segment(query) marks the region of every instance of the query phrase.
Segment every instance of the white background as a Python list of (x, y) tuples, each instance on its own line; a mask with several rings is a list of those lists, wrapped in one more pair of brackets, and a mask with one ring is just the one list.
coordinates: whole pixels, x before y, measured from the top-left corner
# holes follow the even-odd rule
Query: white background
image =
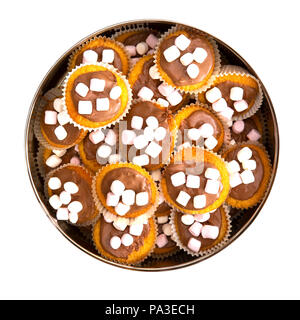
[[(0, 298), (30, 298), (135, 299), (191, 299), (300, 298), (299, 289), (300, 284), (299, 231), (300, 226), (299, 193), (299, 91), (299, 10), (296, 1), (177, 1), (173, 0), (155, 1), (126, 1), (122, 0), (104, 1), (28, 1), (4, 1), (1, 7), (0, 29), (1, 34), (0, 69), (1, 114), (0, 121), (1, 145), (0, 172), (0, 255)], [(230, 246), (209, 260), (191, 267), (171, 272), (147, 273), (127, 271), (104, 264), (83, 253), (67, 241), (47, 219), (33, 193), (26, 171), (24, 152), (24, 135), (25, 123), (31, 100), (42, 78), (58, 58), (75, 43), (92, 32), (115, 23), (141, 18), (150, 19), (168, 19), (192, 25), (210, 33), (227, 43), (243, 56), (260, 76), (272, 99), (278, 119), (281, 139), (279, 167), (276, 180), (270, 196), (260, 215), (246, 232)]]

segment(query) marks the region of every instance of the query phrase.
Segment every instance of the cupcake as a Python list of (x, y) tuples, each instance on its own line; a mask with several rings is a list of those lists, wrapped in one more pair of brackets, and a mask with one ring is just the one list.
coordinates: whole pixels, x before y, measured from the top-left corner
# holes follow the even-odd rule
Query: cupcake
[(78, 146), (80, 157), (84, 165), (90, 170), (95, 173), (104, 165), (111, 163), (115, 163), (121, 161), (120, 156), (118, 152), (119, 146), (118, 144), (119, 134), (118, 126), (113, 126), (109, 129), (100, 129), (90, 132), (81, 142)]
[(171, 237), (172, 233), (170, 221), (171, 209), (166, 202), (162, 202), (158, 207), (155, 213), (155, 217), (158, 228), (157, 237), (155, 247), (153, 253), (153, 257), (158, 258), (164, 258), (173, 254), (177, 252), (178, 249), (176, 244)]
[(188, 102), (189, 98), (187, 94), (180, 93), (180, 91), (176, 90), (172, 87), (165, 84), (161, 81), (158, 74), (156, 73), (154, 65), (154, 55), (146, 55), (140, 59), (135, 65), (128, 76), (128, 80), (132, 88), (133, 96), (134, 99), (139, 98), (146, 100), (155, 100), (164, 107), (168, 107), (173, 113)]
[(228, 208), (224, 206), (221, 206), (213, 212), (209, 213), (193, 215), (189, 214), (186, 214), (173, 210), (171, 217), (171, 222), (172, 238), (177, 244), (181, 248), (189, 254), (194, 256), (205, 255), (213, 252), (225, 245), (229, 237), (231, 229), (231, 225), (230, 218), (228, 214)]
[(161, 168), (169, 159), (175, 144), (175, 125), (173, 117), (168, 109), (163, 107), (156, 102), (150, 101), (135, 100), (122, 125), (126, 125), (125, 129), (120, 127), (121, 144), (124, 148), (124, 153), (127, 148), (127, 161), (131, 162), (137, 165), (142, 166), (146, 169), (151, 171)]
[(127, 79), (123, 76), (114, 68), (107, 64), (99, 63), (91, 65), (82, 65), (72, 70), (67, 77), (64, 84), (64, 99), (65, 109), (71, 120), (76, 126), (90, 130), (94, 130), (111, 126), (124, 117), (130, 107), (132, 94)]
[(210, 89), (198, 96), (199, 101), (209, 104), (215, 112), (219, 113), (230, 121), (231, 119), (238, 120), (246, 119), (255, 113), (261, 105), (263, 97), (262, 90), (259, 81), (246, 70), (240, 67), (227, 65), (227, 66), (222, 67), (221, 71), (215, 79)]
[(204, 146), (208, 149), (217, 152), (221, 148), (224, 143), (226, 144), (230, 142), (230, 132), (223, 119), (213, 112), (209, 110), (206, 105), (198, 104), (194, 104), (186, 107), (178, 112), (175, 117), (177, 132), (177, 145), (188, 143), (191, 145)]
[(154, 213), (158, 205), (158, 191), (155, 183), (147, 171), (136, 165), (129, 163), (118, 163), (108, 165), (99, 170), (93, 181), (93, 194), (98, 210), (114, 221), (118, 221), (127, 225), (138, 217), (151, 217)]
[(222, 155), (227, 162), (227, 168), (230, 175), (230, 183), (231, 189), (228, 197), (226, 201), (232, 207), (245, 209), (255, 205), (261, 201), (267, 189), (271, 174), (271, 167), (268, 155), (263, 146), (257, 143), (245, 142), (227, 148), (222, 154)]
[(92, 39), (74, 51), (69, 60), (68, 70), (70, 71), (76, 67), (82, 64), (95, 64), (99, 62), (107, 63), (112, 65), (121, 72), (126, 75), (128, 73), (130, 65), (128, 52), (127, 52), (122, 44), (114, 40), (104, 37), (98, 37), (93, 39)]
[(161, 78), (166, 84), (185, 92), (200, 92), (206, 90), (211, 84), (215, 76), (220, 71), (220, 58), (216, 43), (204, 34), (193, 29), (181, 28), (177, 27), (170, 30), (162, 37), (156, 49), (155, 54), (156, 69)]
[(37, 157), (37, 161), (40, 173), (44, 177), (52, 170), (62, 165), (69, 164), (78, 165), (80, 164), (80, 160), (79, 155), (77, 151), (77, 146), (72, 147), (68, 149), (58, 150), (52, 150), (45, 148), (41, 145), (40, 144)]
[(124, 264), (130, 265), (134, 265), (143, 261), (152, 252), (156, 238), (156, 226), (153, 218), (148, 219), (145, 223), (141, 223), (135, 224), (121, 228), (112, 221), (107, 219), (102, 215), (93, 228), (93, 241), (96, 248), (99, 253), (100, 254), (107, 259)]
[(229, 190), (229, 175), (224, 160), (219, 156), (205, 149), (198, 147), (193, 147), (189, 148), (184, 148), (179, 151), (172, 157), (170, 162), (164, 170), (161, 182), (161, 190), (166, 201), (173, 208), (184, 213), (195, 214), (201, 214), (212, 211), (221, 206), (228, 196)]
[(57, 150), (66, 149), (71, 147), (79, 143), (83, 139), (86, 134), (86, 131), (75, 126), (70, 122), (70, 118), (67, 113), (63, 109), (63, 100), (61, 94), (61, 89), (56, 91), (60, 94), (56, 96), (50, 95), (45, 95), (39, 108), (38, 109), (35, 123), (34, 124), (34, 131), (36, 136), (39, 141), (45, 148), (53, 150)]
[(67, 164), (52, 171), (46, 176), (45, 186), (49, 199), (50, 206), (55, 210), (56, 219), (68, 222), (75, 225), (82, 226), (90, 225), (94, 223), (98, 217), (99, 213), (94, 202), (92, 194), (92, 177), (84, 167)]

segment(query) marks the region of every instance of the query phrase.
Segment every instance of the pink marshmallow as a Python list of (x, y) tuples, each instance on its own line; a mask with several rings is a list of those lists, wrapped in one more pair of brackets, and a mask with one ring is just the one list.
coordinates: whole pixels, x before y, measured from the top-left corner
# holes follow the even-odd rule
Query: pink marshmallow
[(132, 65), (134, 65), (138, 62), (140, 58), (131, 58), (130, 60)]
[(217, 239), (217, 238), (219, 234), (219, 228), (216, 226), (206, 225), (202, 227), (201, 233), (202, 237), (206, 239)]
[(146, 42), (152, 49), (155, 48), (158, 42), (158, 38), (154, 35), (153, 34), (149, 34), (149, 35), (146, 40)]
[(136, 47), (132, 45), (127, 45), (129, 46), (125, 46), (125, 47), (128, 52), (130, 56), (136, 56)]
[(80, 165), (80, 160), (77, 156), (73, 156), (70, 160), (70, 163), (73, 165)]
[(261, 138), (261, 134), (255, 129), (253, 129), (248, 133), (247, 138), (252, 141), (257, 141)]
[(244, 100), (238, 100), (240, 101), (235, 101), (234, 103), (234, 107), (237, 112), (241, 112), (247, 110), (248, 108), (248, 103)]
[(159, 235), (156, 240), (156, 244), (158, 248), (161, 248), (165, 246), (168, 242), (167, 236), (163, 233)]
[(239, 121), (235, 121), (232, 127), (233, 132), (237, 134), (241, 133), (241, 131), (242, 133), (245, 127), (245, 124), (243, 120), (237, 120)]
[(136, 133), (132, 130), (126, 130), (122, 131), (122, 143), (125, 145), (133, 145), (134, 143), (134, 141), (136, 137)]
[(166, 97), (170, 95), (174, 90), (172, 87), (163, 83), (159, 86), (158, 85), (158, 89), (161, 94)]
[(89, 138), (92, 143), (94, 144), (98, 144), (99, 142), (103, 141), (105, 137), (104, 134), (101, 129), (97, 129), (99, 130), (94, 131), (89, 134)]
[(201, 247), (201, 242), (198, 240), (194, 238), (190, 238), (188, 242), (188, 243), (187, 247), (192, 251), (198, 253)]
[(202, 224), (198, 222), (194, 222), (192, 226), (190, 226), (189, 231), (194, 237), (198, 237), (200, 235), (202, 228)]
[(45, 114), (44, 120), (45, 124), (50, 125), (55, 125), (57, 122), (57, 112), (55, 111), (47, 110), (46, 109)]

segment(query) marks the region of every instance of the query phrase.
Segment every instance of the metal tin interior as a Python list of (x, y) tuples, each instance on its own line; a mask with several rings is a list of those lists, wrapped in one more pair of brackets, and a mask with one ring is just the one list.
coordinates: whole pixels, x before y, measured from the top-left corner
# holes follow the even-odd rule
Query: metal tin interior
[[(60, 83), (64, 77), (67, 69), (68, 58), (74, 49), (92, 37), (101, 35), (110, 36), (113, 34), (113, 30), (118, 29), (124, 30), (130, 25), (146, 25), (162, 31), (167, 31), (176, 22), (150, 20), (152, 21), (138, 20), (115, 25), (106, 28), (98, 31), (80, 41), (67, 51), (54, 65), (49, 71), (41, 83), (33, 99), (28, 115), (25, 134), (25, 151), (28, 173), (33, 189), (38, 200), (47, 216), (56, 227), (66, 238), (80, 249), (97, 259), (115, 266), (133, 270), (146, 271), (162, 271), (185, 267), (203, 261), (214, 254), (203, 257), (193, 257), (181, 252), (162, 261), (149, 258), (139, 266), (127, 266), (117, 263), (109, 261), (100, 256), (90, 242), (78, 228), (53, 218), (48, 209), (43, 194), (43, 180), (37, 173), (35, 159), (38, 143), (33, 133), (33, 125), (35, 118), (35, 111), (39, 101), (43, 94)], [(279, 152), (279, 136), (277, 122), (272, 103), (268, 94), (262, 83), (264, 99), (261, 109), (260, 108), (265, 123), (266, 129), (264, 144), (270, 156), (273, 168), (270, 184), (262, 202), (253, 208), (243, 211), (243, 214), (235, 213), (232, 217), (232, 232), (229, 241), (225, 247), (231, 243), (247, 229), (262, 209), (268, 197), (274, 181), (277, 169)], [(223, 64), (232, 64), (242, 66), (258, 78), (258, 76), (248, 63), (237, 53), (227, 45), (218, 39), (212, 36), (218, 44), (222, 57)]]

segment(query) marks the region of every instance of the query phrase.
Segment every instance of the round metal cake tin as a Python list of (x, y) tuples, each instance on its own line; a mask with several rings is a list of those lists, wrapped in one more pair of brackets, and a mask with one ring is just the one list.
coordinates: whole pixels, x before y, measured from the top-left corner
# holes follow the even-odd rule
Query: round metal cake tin
[[(208, 258), (222, 250), (240, 236), (250, 225), (255, 219), (263, 207), (270, 193), (275, 177), (278, 165), (279, 149), (279, 135), (276, 117), (271, 100), (263, 84), (262, 88), (264, 95), (264, 99), (260, 111), (264, 120), (265, 131), (264, 136), (264, 144), (269, 154), (272, 165), (272, 173), (270, 183), (262, 201), (255, 207), (239, 212), (235, 212), (232, 216), (232, 232), (228, 243), (222, 248), (211, 254), (204, 257), (192, 257), (181, 251), (173, 256), (162, 260), (158, 260), (149, 258), (139, 266), (128, 266), (107, 260), (99, 255), (84, 233), (77, 228), (62, 221), (57, 221), (49, 211), (43, 193), (44, 191), (43, 180), (37, 172), (37, 165), (35, 159), (38, 147), (38, 143), (33, 132), (33, 126), (36, 114), (37, 106), (41, 98), (47, 91), (61, 83), (64, 78), (67, 69), (68, 59), (73, 50), (89, 39), (100, 35), (111, 36), (116, 29), (125, 30), (130, 26), (134, 25), (138, 26), (142, 25), (146, 25), (162, 31), (166, 31), (171, 27), (178, 23), (170, 21), (152, 20), (138, 20), (118, 24), (102, 29), (81, 40), (60, 57), (46, 75), (38, 88), (31, 104), (27, 119), (25, 135), (25, 153), (28, 173), (32, 187), (39, 202), (47, 216), (57, 229), (72, 243), (84, 252), (101, 261), (116, 266), (132, 270), (145, 271), (159, 271), (170, 270), (185, 267), (202, 261)], [(218, 45), (221, 55), (223, 64), (230, 64), (242, 66), (259, 79), (259, 77), (251, 67), (241, 56), (225, 43), (211, 35), (207, 34), (215, 39)], [(195, 27), (188, 26), (184, 26), (196, 29)]]

